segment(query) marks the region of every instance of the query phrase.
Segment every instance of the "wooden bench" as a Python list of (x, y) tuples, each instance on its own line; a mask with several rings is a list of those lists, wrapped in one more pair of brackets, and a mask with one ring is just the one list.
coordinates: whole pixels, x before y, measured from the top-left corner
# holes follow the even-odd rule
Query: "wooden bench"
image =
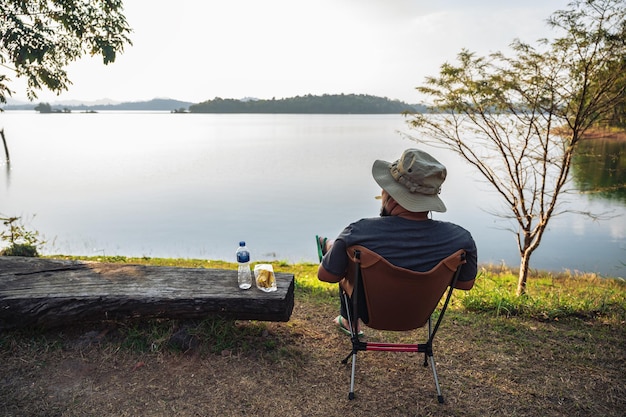
[(292, 312), (294, 303), (294, 278), (292, 274), (276, 273), (278, 291), (268, 293), (263, 292), (254, 287), (248, 290), (240, 290), (237, 285), (237, 271), (230, 270), (152, 266), (16, 257), (0, 257), (0, 330), (28, 326), (51, 327), (69, 325), (77, 322), (156, 318), (193, 319), (215, 314), (228, 318), (247, 320), (274, 321), (288, 321)]

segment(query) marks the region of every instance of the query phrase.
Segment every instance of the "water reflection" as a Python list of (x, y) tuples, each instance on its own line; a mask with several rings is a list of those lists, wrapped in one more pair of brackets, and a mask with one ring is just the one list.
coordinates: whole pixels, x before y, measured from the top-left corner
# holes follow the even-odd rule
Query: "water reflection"
[(580, 142), (573, 159), (572, 174), (577, 189), (589, 194), (590, 198), (601, 198), (626, 204), (626, 141), (606, 139), (594, 139)]
[(6, 173), (7, 188), (10, 184), (10, 158), (9, 151), (5, 136), (4, 129), (0, 129), (0, 136), (2, 140), (5, 157), (6, 157), (4, 161), (3, 162), (0, 158), (0, 165), (5, 165)]
[(6, 163), (0, 165), (4, 165), (6, 174), (5, 176), (6, 178), (6, 185), (7, 189), (9, 188), (10, 184), (10, 173), (11, 171), (10, 166), (10, 162), (7, 161)]

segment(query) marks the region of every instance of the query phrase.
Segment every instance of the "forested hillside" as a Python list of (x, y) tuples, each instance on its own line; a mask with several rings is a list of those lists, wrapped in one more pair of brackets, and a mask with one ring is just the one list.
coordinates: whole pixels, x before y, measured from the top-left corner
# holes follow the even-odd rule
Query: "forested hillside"
[(149, 101), (127, 102), (116, 104), (80, 105), (51, 103), (25, 103), (4, 105), (4, 110), (33, 110), (45, 113), (69, 113), (73, 111), (91, 112), (104, 111), (169, 111), (179, 113), (191, 112), (196, 113), (284, 113), (325, 114), (399, 114), (405, 112), (426, 112), (426, 106), (409, 104), (396, 100), (368, 95), (342, 94), (340, 95), (327, 95), (317, 96), (309, 95), (290, 98), (265, 100), (253, 99), (227, 99), (217, 98), (196, 104), (172, 99), (154, 99)]
[(241, 101), (241, 100), (217, 98), (190, 106), (189, 111), (193, 113), (288, 113), (311, 114), (397, 114), (407, 111), (416, 111), (416, 106), (394, 100), (368, 95), (342, 94), (340, 95), (326, 95), (318, 96), (308, 95), (282, 99)]

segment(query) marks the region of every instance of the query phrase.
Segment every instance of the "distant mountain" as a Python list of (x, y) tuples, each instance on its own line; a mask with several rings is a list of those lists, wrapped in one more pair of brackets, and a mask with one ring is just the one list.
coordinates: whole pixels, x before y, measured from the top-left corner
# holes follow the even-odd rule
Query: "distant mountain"
[(28, 102), (27, 101), (14, 99), (11, 97), (5, 97), (7, 101), (7, 105), (15, 106), (20, 105), (28, 104)]
[(91, 101), (77, 100), (66, 100), (56, 101), (50, 105), (57, 106), (73, 107), (84, 106), (94, 106), (111, 105), (115, 105), (123, 103), (120, 101), (107, 98), (96, 100)]
[(126, 102), (117, 103), (107, 99), (87, 103), (75, 101), (48, 103), (26, 103), (13, 100), (3, 107), (4, 110), (40, 110), (44, 108), (53, 113), (89, 112), (108, 111), (155, 111), (209, 113), (278, 113), (311, 114), (399, 114), (405, 112), (426, 112), (427, 106), (419, 104), (409, 104), (396, 100), (368, 95), (342, 94), (316, 96), (310, 95), (281, 99), (264, 100), (248, 97), (241, 99), (225, 99), (217, 98), (196, 104), (179, 100), (163, 98), (156, 98), (148, 101)]
[(101, 106), (92, 106), (91, 110), (124, 110), (147, 111), (171, 111), (186, 110), (194, 103), (170, 99), (160, 98), (156, 98), (149, 101), (137, 102), (126, 102), (115, 105)]
[[(115, 103), (108, 99), (96, 102), (91, 102), (95, 104), (85, 104), (78, 101), (74, 101), (61, 103), (51, 103), (52, 110), (56, 112), (87, 111), (178, 111), (182, 109), (186, 111), (193, 103), (171, 99), (160, 98), (156, 98), (148, 101), (129, 102)], [(8, 104), (4, 106), (4, 110), (34, 110), (40, 103), (23, 103), (21, 104)]]

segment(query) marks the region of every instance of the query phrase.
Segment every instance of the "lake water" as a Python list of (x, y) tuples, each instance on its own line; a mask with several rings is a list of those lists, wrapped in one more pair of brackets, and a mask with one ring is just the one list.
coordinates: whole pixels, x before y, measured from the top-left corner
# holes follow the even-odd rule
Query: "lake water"
[[(4, 127), (12, 164), (0, 166), (0, 216), (23, 216), (27, 228), (39, 231), (47, 239), (44, 254), (107, 255), (196, 258), (233, 260), (239, 240), (246, 240), (254, 260), (317, 261), (314, 235), (336, 236), (350, 221), (379, 214), (379, 188), (371, 177), (371, 164), (375, 159), (396, 160), (405, 148), (417, 146), (397, 132), (409, 132), (403, 117), (394, 115), (295, 115), (130, 113), (120, 112), (49, 114), (10, 111), (0, 114), (0, 128)], [(569, 197), (571, 208), (601, 212), (610, 210), (618, 217), (597, 223), (579, 215), (568, 214), (553, 219), (538, 251), (533, 254), (530, 267), (540, 269), (600, 272), (605, 275), (626, 277), (626, 205), (620, 201), (600, 199), (578, 194)], [(502, 203), (470, 167), (455, 154), (422, 146), (449, 168), (441, 196), (448, 208), (448, 213), (435, 213), (433, 218), (461, 224), (471, 232), (479, 247), (479, 262), (518, 266), (519, 258), (513, 233), (503, 230), (510, 225), (486, 212), (501, 209)]]

